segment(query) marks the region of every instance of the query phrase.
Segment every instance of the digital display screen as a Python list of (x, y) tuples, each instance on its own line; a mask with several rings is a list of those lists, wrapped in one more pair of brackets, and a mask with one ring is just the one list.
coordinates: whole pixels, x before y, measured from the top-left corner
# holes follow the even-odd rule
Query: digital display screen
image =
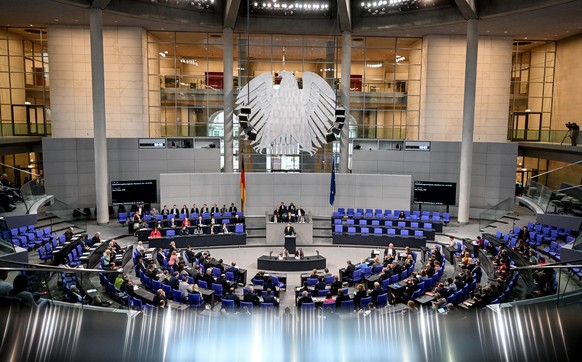
[(414, 203), (422, 204), (445, 205), (456, 205), (456, 183), (444, 182), (420, 181), (414, 181)]
[(157, 180), (132, 180), (128, 181), (111, 181), (111, 199), (113, 205), (127, 204), (156, 203), (157, 201)]

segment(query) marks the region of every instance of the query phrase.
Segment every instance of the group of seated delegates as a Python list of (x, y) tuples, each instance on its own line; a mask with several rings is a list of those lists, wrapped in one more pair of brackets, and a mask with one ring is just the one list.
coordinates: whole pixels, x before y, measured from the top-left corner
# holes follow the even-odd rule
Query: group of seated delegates
[(186, 215), (186, 217), (194, 218), (200, 215), (205, 214), (209, 214), (213, 215), (217, 213), (223, 215), (228, 212), (234, 214), (239, 211), (233, 202), (228, 209), (225, 203), (220, 209), (216, 203), (210, 208), (205, 204), (199, 209), (195, 203), (190, 209), (184, 204), (180, 209), (174, 204), (172, 208), (168, 209), (167, 205), (164, 205), (162, 209), (158, 211), (156, 208), (152, 208), (149, 214), (153, 217), (159, 215), (163, 215), (164, 219), (168, 219), (172, 217), (178, 218), (182, 215)]
[(29, 281), (27, 276), (21, 273), (20, 273), (14, 277), (12, 284), (5, 282), (8, 276), (8, 272), (0, 269), (0, 297), (8, 297), (17, 302), (21, 306), (33, 310), (47, 306), (51, 302), (47, 299), (41, 298), (41, 293), (35, 291), (31, 292), (31, 288), (29, 286)]
[[(171, 241), (170, 246), (166, 251), (159, 247), (152, 255), (152, 260), (146, 261), (145, 249), (138, 246), (138, 254), (136, 258), (136, 275), (139, 275), (140, 269), (149, 278), (170, 286), (174, 290), (179, 290), (182, 295), (183, 301), (187, 301), (189, 293), (200, 293), (198, 281), (205, 281), (209, 290), (213, 284), (220, 284), (223, 288), (223, 297), (230, 294), (243, 279), (235, 262), (225, 266), (222, 259), (215, 260), (208, 251), (195, 251), (190, 245), (182, 252), (175, 248), (175, 243)], [(155, 290), (154, 306), (162, 308), (167, 306), (167, 298), (163, 289)], [(234, 281), (226, 281), (226, 271), (234, 274)], [(217, 274), (213, 273), (215, 268), (221, 271)]]
[(276, 223), (280, 222), (283, 223), (295, 222), (299, 223), (303, 223), (307, 222), (305, 210), (300, 207), (302, 206), (295, 206), (292, 201), (288, 206), (283, 202), (281, 202), (280, 205), (276, 206), (271, 216), (270, 221)]
[[(121, 265), (116, 265), (115, 261), (118, 256), (123, 254), (123, 248), (117, 243), (115, 239), (110, 239), (108, 243), (107, 247), (102, 256), (100, 260), (100, 269), (107, 270), (116, 270)], [(98, 233), (92, 238), (100, 237)]]

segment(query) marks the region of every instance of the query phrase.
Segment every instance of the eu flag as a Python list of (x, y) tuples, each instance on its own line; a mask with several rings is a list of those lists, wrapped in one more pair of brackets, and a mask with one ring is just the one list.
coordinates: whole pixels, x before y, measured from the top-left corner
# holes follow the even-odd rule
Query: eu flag
[(335, 177), (335, 159), (332, 155), (332, 169), (331, 173), (330, 190), (330, 197), (329, 201), (331, 206), (333, 206), (335, 199), (336, 190)]

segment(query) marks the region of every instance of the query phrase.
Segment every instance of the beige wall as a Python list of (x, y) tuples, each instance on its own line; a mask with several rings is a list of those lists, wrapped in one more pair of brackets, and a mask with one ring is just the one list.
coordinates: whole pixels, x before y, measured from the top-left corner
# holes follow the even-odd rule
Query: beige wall
[[(425, 38), (423, 44), (423, 81), (421, 99), (421, 112), (420, 139), (431, 140), (460, 140), (462, 131), (463, 103), (466, 45), (466, 38), (462, 36), (448, 36), (432, 35)], [(497, 142), (506, 140), (509, 103), (512, 48), (512, 38), (480, 37), (478, 55), (474, 141)]]
[[(147, 112), (147, 92), (145, 31), (140, 28), (104, 28), (105, 97), (106, 105), (107, 137), (143, 137), (149, 135)], [(55, 26), (48, 29), (51, 75), (51, 88), (52, 130), (53, 137), (93, 137), (90, 40), (88, 27)]]
[(555, 130), (562, 130), (566, 131), (565, 123), (573, 121), (582, 126), (582, 104), (580, 96), (582, 88), (582, 63), (580, 60), (582, 56), (582, 34), (565, 40), (559, 41), (557, 47), (556, 64), (554, 90), (554, 97), (552, 123), (551, 128)]

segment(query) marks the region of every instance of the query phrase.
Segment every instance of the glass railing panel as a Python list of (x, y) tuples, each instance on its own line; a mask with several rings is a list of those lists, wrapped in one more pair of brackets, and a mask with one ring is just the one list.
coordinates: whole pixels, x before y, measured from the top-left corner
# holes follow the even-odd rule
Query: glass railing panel
[(481, 232), (485, 228), (501, 218), (506, 215), (513, 211), (514, 202), (513, 198), (509, 198), (501, 202), (491, 208), (484, 211), (479, 215), (479, 225)]

